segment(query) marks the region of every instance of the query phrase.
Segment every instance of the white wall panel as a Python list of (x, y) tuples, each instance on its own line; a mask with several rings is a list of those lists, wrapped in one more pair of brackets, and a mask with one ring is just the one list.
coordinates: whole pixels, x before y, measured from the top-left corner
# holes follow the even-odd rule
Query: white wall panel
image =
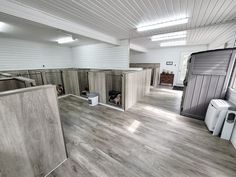
[(208, 48), (209, 50), (214, 49), (218, 49), (223, 48), (225, 47), (225, 43), (227, 43), (227, 48), (234, 47), (235, 40), (236, 36), (236, 25), (234, 24), (235, 25), (231, 25), (229, 29), (228, 27), (222, 34), (218, 35), (218, 37), (210, 43), (209, 42)]
[(75, 66), (79, 68), (128, 68), (129, 66), (129, 45), (127, 40), (123, 41), (122, 41), (120, 46), (116, 46), (108, 44), (102, 43), (90, 45), (80, 46), (72, 48), (72, 55)]
[(44, 64), (46, 69), (47, 68), (65, 68), (72, 67), (72, 65), (71, 48), (48, 44), (46, 43), (41, 43), (22, 40), (11, 38), (0, 38), (0, 70), (24, 69), (42, 69)]
[[(160, 63), (160, 69), (162, 73), (163, 69), (171, 71), (173, 71), (175, 75), (174, 82), (174, 84), (176, 84), (178, 75), (179, 63), (181, 58), (181, 54), (183, 53), (190, 52), (190, 53), (207, 50), (207, 46), (205, 45), (201, 45), (197, 46), (181, 47), (176, 47), (164, 48), (148, 50), (148, 52), (146, 53), (131, 52), (131, 54), (130, 59), (131, 63)], [(173, 65), (166, 65), (166, 61), (173, 61)]]

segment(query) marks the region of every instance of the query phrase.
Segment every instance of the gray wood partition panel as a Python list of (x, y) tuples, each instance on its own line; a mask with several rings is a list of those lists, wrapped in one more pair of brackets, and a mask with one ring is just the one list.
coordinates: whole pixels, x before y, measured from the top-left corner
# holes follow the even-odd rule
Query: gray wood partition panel
[(80, 90), (82, 96), (82, 91), (89, 91), (89, 85), (88, 74), (89, 70), (85, 69), (80, 69), (76, 70), (78, 71), (78, 73), (79, 86)]
[(61, 85), (63, 85), (62, 72), (60, 69), (50, 69), (46, 70), (43, 70), (43, 71), (45, 74), (46, 80), (45, 84)]
[(59, 113), (55, 86), (38, 86), (40, 87), (35, 87), (5, 92), (0, 92), (0, 132), (1, 136), (0, 141), (0, 177), (43, 177), (47, 174), (67, 158)]
[(130, 67), (138, 68), (151, 69), (152, 69), (151, 77), (152, 85), (153, 87), (157, 87), (159, 85), (160, 79), (160, 63), (130, 63)]
[(8, 90), (12, 90), (22, 88), (25, 88), (25, 86), (21, 86), (21, 87), (18, 85), (17, 84), (17, 80), (16, 80), (12, 78), (1, 78), (0, 81), (0, 92), (6, 91)]
[(150, 91), (151, 72), (151, 69), (145, 69), (141, 71), (139, 71), (126, 73), (124, 76), (125, 88), (125, 110), (126, 110), (133, 106), (138, 101), (142, 99), (144, 95), (148, 94)]
[(11, 90), (13, 90), (23, 88), (34, 86), (35, 86), (35, 81), (31, 79), (22, 77), (8, 77), (6, 78), (0, 78), (0, 92)]
[(104, 103), (106, 103), (106, 76), (105, 72), (93, 71), (88, 73), (89, 87), (90, 92), (95, 92), (99, 94), (99, 102)]
[(78, 74), (76, 70), (64, 70), (62, 73), (63, 77), (63, 81), (65, 90), (65, 94), (71, 94), (78, 95), (79, 97), (80, 93), (79, 84)]
[(41, 71), (37, 70), (30, 70), (28, 71), (29, 75), (30, 78), (35, 80), (36, 84), (36, 85), (40, 86), (38, 85), (44, 85), (44, 79)]
[(215, 99), (219, 98), (224, 99), (226, 94), (227, 89), (231, 75), (235, 60), (235, 49), (226, 49), (220, 50), (211, 51), (196, 53), (192, 54), (188, 64), (188, 72), (186, 76), (186, 85), (184, 89), (183, 97), (181, 105), (181, 114), (184, 115), (204, 120), (205, 115), (208, 106), (211, 99)]
[[(124, 109), (124, 79), (123, 75), (124, 71), (120, 70), (113, 70), (111, 71), (105, 71), (106, 75), (106, 103)], [(112, 91), (112, 90), (121, 92), (121, 101), (120, 99), (121, 104), (120, 105), (116, 105), (108, 101), (110, 97), (109, 92)]]
[(3, 71), (10, 74), (14, 77), (20, 76), (27, 77), (29, 78), (29, 74), (28, 70), (10, 70), (6, 71)]

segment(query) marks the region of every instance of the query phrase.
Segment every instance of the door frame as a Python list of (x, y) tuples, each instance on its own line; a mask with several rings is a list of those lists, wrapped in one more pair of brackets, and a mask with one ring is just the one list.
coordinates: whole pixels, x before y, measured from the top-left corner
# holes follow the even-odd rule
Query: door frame
[(193, 51), (184, 51), (186, 52), (181, 52), (180, 54), (180, 58), (178, 68), (177, 74), (176, 85), (180, 86), (184, 86), (183, 85), (182, 81), (180, 81), (182, 66), (183, 56), (185, 55), (189, 55), (188, 59), (189, 59), (191, 54), (195, 52)]

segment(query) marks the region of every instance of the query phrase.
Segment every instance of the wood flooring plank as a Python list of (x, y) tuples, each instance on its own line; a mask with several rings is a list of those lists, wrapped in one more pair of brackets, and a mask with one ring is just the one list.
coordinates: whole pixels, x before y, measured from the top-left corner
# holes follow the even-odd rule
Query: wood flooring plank
[[(66, 142), (71, 162), (57, 169), (54, 174), (54, 177), (68, 176), (68, 174), (82, 176), (110, 176), (114, 177), (118, 176), (159, 177), (177, 176), (186, 177), (204, 176), (209, 177), (217, 176), (221, 177), (233, 177), (236, 173), (236, 151), (230, 142), (221, 139), (210, 134), (205, 126), (203, 121), (192, 119), (179, 115), (181, 92), (165, 89), (153, 89), (150, 94), (146, 96), (139, 102), (127, 111), (123, 112), (117, 111), (103, 106), (89, 107), (86, 102), (75, 97), (71, 96), (61, 99), (59, 103), (60, 111), (65, 134)], [(81, 173), (77, 173), (72, 170), (75, 168), (81, 169)]]
[(56, 91), (54, 86), (40, 86), (42, 87), (37, 87), (25, 89), (21, 89), (9, 92), (2, 92), (0, 95), (0, 132), (1, 136), (0, 141), (0, 177), (43, 177), (56, 167), (60, 163), (67, 158), (60, 119), (58, 108)]

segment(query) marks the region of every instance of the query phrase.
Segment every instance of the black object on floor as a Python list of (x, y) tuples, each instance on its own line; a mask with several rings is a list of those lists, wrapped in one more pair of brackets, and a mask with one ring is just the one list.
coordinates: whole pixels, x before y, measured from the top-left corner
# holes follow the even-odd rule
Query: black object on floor
[(179, 90), (183, 91), (184, 87), (182, 86), (173, 86), (173, 90)]

